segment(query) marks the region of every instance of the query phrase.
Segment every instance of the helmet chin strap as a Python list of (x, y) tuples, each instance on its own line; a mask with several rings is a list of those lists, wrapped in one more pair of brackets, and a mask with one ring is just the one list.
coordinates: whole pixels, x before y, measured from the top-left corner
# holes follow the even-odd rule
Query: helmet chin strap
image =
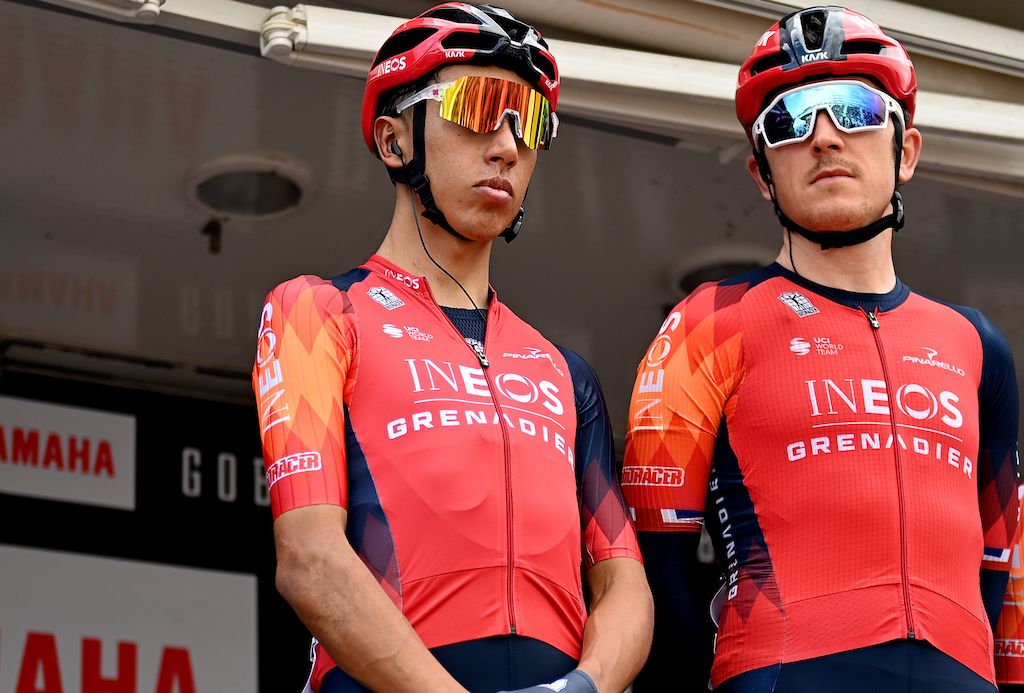
[[(900, 192), (897, 190), (902, 151), (901, 147), (896, 150), (895, 163), (895, 179), (894, 190), (891, 198), (892, 212), (870, 224), (846, 231), (815, 231), (799, 225), (782, 211), (777, 199), (770, 169), (765, 155), (755, 147), (753, 153), (761, 176), (768, 187), (775, 213), (783, 227), (788, 231), (798, 234), (811, 241), (820, 245), (822, 250), (847, 247), (863, 243), (875, 237), (887, 229), (892, 228), (895, 233), (905, 226), (904, 208)], [(894, 137), (897, 144), (902, 141), (903, 126), (899, 118), (893, 118), (894, 126)]]
[[(432, 223), (442, 228), (458, 239), (468, 242), (470, 240), (455, 230), (448, 221), (445, 215), (437, 206), (432, 193), (429, 180), (425, 173), (425, 124), (426, 102), (419, 102), (414, 106), (413, 119), (414, 153), (411, 160), (398, 169), (387, 168), (388, 173), (393, 183), (401, 183), (409, 185), (419, 198), (424, 209), (421, 215)], [(522, 206), (513, 221), (500, 235), (510, 244), (518, 235), (521, 229), (525, 212)]]

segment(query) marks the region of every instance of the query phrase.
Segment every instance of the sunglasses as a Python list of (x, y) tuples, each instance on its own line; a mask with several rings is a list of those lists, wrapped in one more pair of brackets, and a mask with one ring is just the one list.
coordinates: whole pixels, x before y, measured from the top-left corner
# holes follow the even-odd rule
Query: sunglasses
[(760, 135), (770, 149), (806, 140), (811, 134), (819, 111), (823, 110), (828, 114), (836, 128), (846, 133), (852, 133), (885, 128), (889, 121), (889, 113), (893, 113), (902, 120), (902, 108), (896, 100), (887, 94), (858, 81), (835, 80), (815, 83), (788, 90), (777, 95), (755, 120), (752, 130), (754, 141)]
[(514, 134), (532, 149), (547, 149), (557, 134), (558, 119), (546, 98), (529, 86), (499, 78), (470, 75), (447, 83), (430, 85), (399, 103), (396, 107), (398, 114), (421, 101), (432, 100), (440, 102), (439, 114), (441, 118), (481, 134), (492, 132), (499, 129), (507, 115)]

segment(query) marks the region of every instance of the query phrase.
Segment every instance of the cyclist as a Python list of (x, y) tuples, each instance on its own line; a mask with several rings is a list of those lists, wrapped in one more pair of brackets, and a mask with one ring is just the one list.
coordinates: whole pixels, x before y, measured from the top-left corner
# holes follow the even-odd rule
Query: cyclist
[(253, 380), (257, 398), (275, 527), (279, 590), (315, 637), (315, 659), (307, 691), (494, 691), (546, 684), (567, 692), (622, 691), (647, 656), (653, 609), (633, 531), (619, 489), (607, 412), (596, 375), (580, 356), (551, 344), (499, 300), (487, 283), (492, 242), (513, 239), (522, 221), (522, 204), (538, 156), (556, 136), (559, 81), (555, 59), (538, 32), (498, 7), (448, 1), (401, 25), (377, 52), (366, 82), (361, 129), (368, 148), (385, 164), (396, 189), (392, 222), (377, 253), (360, 267), (332, 279), (304, 275), (274, 288), (263, 310)]
[(809, 8), (787, 15), (762, 35), (740, 71), (735, 108), (754, 149), (747, 166), (764, 200), (771, 202), (784, 232), (778, 259), (766, 268), (699, 287), (670, 313), (639, 366), (628, 426), (622, 488), (635, 519), (658, 610), (649, 671), (676, 677), (680, 690), (706, 690), (706, 666), (682, 653), (703, 651), (700, 610), (687, 586), (700, 529), (706, 522), (724, 577), (711, 678), (715, 690), (729, 693), (829, 691), (973, 692), (994, 690), (992, 631), (1004, 593), (1016, 521), (1016, 450), (1018, 403), (1011, 352), (1002, 336), (978, 311), (927, 298), (905, 286), (894, 271), (891, 243), (904, 221), (900, 184), (912, 179), (923, 139), (913, 124), (916, 88), (915, 71), (905, 49), (866, 17), (839, 6)]

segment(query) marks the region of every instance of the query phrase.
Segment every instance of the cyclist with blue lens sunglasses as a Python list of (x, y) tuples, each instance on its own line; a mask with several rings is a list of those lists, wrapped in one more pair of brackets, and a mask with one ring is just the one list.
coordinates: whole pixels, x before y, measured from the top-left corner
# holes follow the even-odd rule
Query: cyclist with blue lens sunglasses
[[(640, 365), (629, 416), (622, 488), (636, 524), (656, 604), (655, 637), (648, 665), (634, 686), (637, 693), (664, 689), (659, 682), (672, 679), (676, 690), (705, 690), (709, 674), (714, 690), (726, 693), (939, 693), (994, 692), (993, 633), (1006, 585), (1017, 520), (1017, 432), (1019, 407), (1012, 355), (1000, 332), (978, 311), (929, 299), (901, 283), (893, 267), (892, 238), (905, 222), (900, 185), (913, 177), (923, 142), (913, 124), (917, 81), (905, 48), (863, 15), (830, 5), (788, 14), (763, 34), (740, 70), (736, 112), (754, 148), (747, 170), (784, 228), (782, 251), (770, 267), (700, 286), (669, 314)], [(695, 589), (696, 547), (703, 527), (711, 537), (722, 574), (722, 591), (716, 600), (714, 654)]]

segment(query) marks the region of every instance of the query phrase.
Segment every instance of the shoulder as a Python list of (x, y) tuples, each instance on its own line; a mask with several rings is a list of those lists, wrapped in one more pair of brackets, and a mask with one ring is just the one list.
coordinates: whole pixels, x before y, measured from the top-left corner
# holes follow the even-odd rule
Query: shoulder
[(583, 406), (590, 402), (596, 401), (602, 397), (602, 391), (598, 375), (591, 365), (581, 355), (566, 347), (559, 345), (554, 345), (564, 358), (569, 369), (568, 373), (572, 382), (577, 401)]
[(975, 308), (956, 304), (940, 300), (933, 297), (917, 294), (927, 301), (949, 311), (956, 313), (972, 326), (980, 341), (986, 365), (999, 364), (1008, 364), (1012, 369), (1013, 355), (1010, 346), (998, 327), (979, 310)]
[(769, 280), (779, 277), (778, 273), (770, 266), (715, 281), (704, 282), (695, 289), (675, 307), (674, 312), (678, 312), (690, 322), (714, 315), (725, 317), (731, 314), (738, 314), (755, 289)]
[(297, 330), (311, 323), (323, 323), (333, 317), (352, 313), (351, 302), (345, 292), (329, 279), (325, 279), (315, 275), (301, 275), (278, 284), (268, 295), (263, 309), (262, 322), (280, 323), (287, 322)]
[(584, 380), (598, 382), (598, 376), (593, 368), (581, 355), (569, 348), (564, 346), (555, 344), (555, 348), (561, 353), (569, 368), (571, 377), (575, 383), (578, 380)]

